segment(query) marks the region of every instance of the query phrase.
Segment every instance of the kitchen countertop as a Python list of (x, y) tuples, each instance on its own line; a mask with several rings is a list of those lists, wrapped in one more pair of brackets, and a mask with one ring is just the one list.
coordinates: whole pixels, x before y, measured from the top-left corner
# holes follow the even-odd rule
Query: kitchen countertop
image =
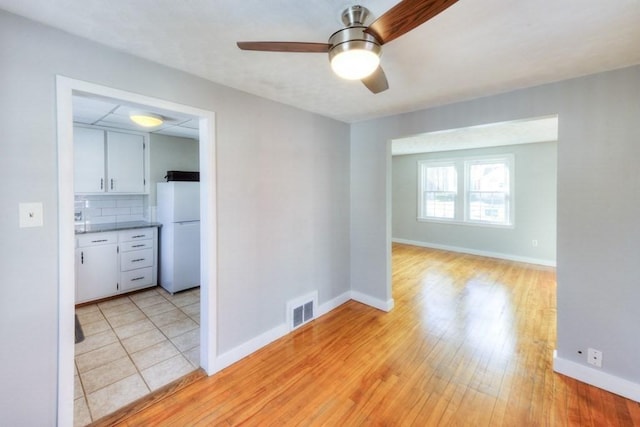
[(98, 224), (75, 225), (75, 235), (82, 234), (113, 231), (153, 227), (162, 227), (161, 223), (141, 221), (133, 221), (129, 222), (112, 223)]

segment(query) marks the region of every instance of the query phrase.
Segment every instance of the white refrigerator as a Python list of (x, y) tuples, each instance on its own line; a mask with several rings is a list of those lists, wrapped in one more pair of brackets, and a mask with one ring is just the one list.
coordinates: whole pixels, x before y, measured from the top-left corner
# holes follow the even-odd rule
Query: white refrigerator
[(200, 286), (200, 187), (199, 182), (172, 181), (157, 184), (157, 219), (162, 225), (160, 232), (160, 268), (159, 281), (161, 286), (172, 294), (179, 291)]

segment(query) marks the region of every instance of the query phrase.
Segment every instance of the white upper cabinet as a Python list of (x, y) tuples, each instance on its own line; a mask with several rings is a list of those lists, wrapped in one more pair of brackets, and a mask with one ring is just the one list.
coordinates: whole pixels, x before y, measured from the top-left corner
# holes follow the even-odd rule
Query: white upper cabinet
[(147, 175), (147, 154), (145, 148), (145, 137), (139, 134), (83, 127), (74, 127), (74, 177), (75, 193), (80, 194), (145, 194), (147, 190), (146, 181)]
[(78, 127), (74, 127), (74, 159), (75, 177), (74, 181), (76, 193), (99, 193), (105, 191), (105, 136), (103, 130)]
[(108, 192), (123, 193), (145, 193), (144, 147), (144, 137), (140, 135), (117, 132), (107, 131), (107, 162)]

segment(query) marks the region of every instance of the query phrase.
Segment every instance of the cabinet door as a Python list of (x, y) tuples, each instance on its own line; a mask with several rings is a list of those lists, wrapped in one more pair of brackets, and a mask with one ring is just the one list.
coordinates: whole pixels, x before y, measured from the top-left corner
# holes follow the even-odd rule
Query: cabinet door
[(107, 134), (107, 174), (108, 184), (107, 191), (113, 193), (144, 193), (145, 189), (144, 178), (145, 173), (144, 168), (144, 138), (139, 135), (108, 131)]
[(105, 166), (105, 152), (104, 131), (96, 129), (74, 127), (74, 184), (76, 193), (99, 193), (105, 191), (105, 178), (104, 174)]
[(88, 301), (117, 294), (118, 288), (118, 282), (119, 274), (117, 244), (106, 244), (104, 245), (90, 246), (76, 249), (76, 303)]

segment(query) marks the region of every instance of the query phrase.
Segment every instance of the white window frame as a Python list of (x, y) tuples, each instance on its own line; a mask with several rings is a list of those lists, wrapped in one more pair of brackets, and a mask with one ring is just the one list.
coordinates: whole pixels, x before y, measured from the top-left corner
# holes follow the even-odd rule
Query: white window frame
[[(425, 160), (421, 161), (418, 161), (418, 206), (417, 216), (420, 221), (455, 222), (459, 206), (460, 192), (459, 194), (460, 184), (460, 178), (459, 169), (454, 161), (434, 161)], [(424, 197), (426, 190), (424, 187), (426, 170), (427, 168), (444, 167), (451, 167), (452, 165), (455, 169), (457, 174), (456, 179), (457, 186), (456, 190), (456, 196), (454, 208), (454, 217), (450, 218), (427, 216), (426, 211), (426, 201)]]
[[(446, 159), (419, 160), (417, 167), (417, 221), (422, 222), (444, 223), (461, 225), (500, 228), (515, 228), (515, 156), (511, 153), (483, 156), (470, 156)], [(507, 222), (503, 222), (471, 220), (470, 215), (469, 195), (470, 191), (470, 166), (476, 164), (495, 163), (493, 162), (505, 163), (508, 169), (509, 177)], [(457, 182), (458, 186), (454, 218), (447, 218), (429, 217), (425, 215), (424, 184), (424, 175), (427, 167), (440, 167), (443, 166), (455, 166), (457, 173)]]

